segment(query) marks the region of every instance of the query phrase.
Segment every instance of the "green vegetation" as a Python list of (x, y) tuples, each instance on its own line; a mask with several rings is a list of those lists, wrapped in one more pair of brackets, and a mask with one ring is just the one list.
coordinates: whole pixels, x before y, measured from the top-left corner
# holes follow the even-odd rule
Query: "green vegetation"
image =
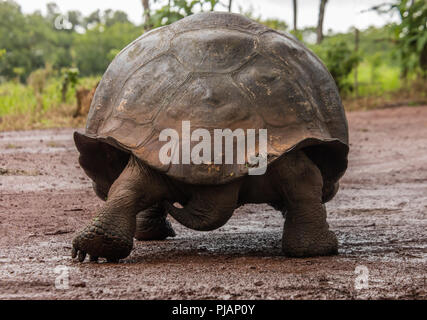
[[(358, 65), (358, 75), (359, 87), (358, 92), (359, 96), (381, 95), (387, 92), (396, 91), (401, 87), (400, 70), (398, 66), (394, 66), (383, 63), (377, 63), (375, 64), (368, 60), (367, 60)], [(354, 81), (354, 71), (353, 69), (346, 79), (347, 83)]]
[[(0, 131), (21, 128), (38, 128), (83, 125), (84, 117), (74, 119), (72, 115), (76, 108), (76, 91), (80, 88), (93, 88), (117, 53), (129, 43), (149, 29), (172, 23), (196, 12), (224, 9), (224, 4), (217, 0), (159, 0), (142, 1), (149, 3), (153, 1), (157, 4), (155, 10), (147, 9), (144, 13), (145, 20), (142, 26), (130, 22), (125, 12), (109, 10), (96, 11), (85, 17), (78, 11), (61, 12), (55, 3), (47, 3), (47, 13), (23, 14), (18, 4), (12, 0), (0, 1)], [(407, 103), (426, 101), (427, 53), (427, 2), (423, 0), (392, 0), (371, 9), (383, 14), (398, 13), (402, 21), (379, 28), (372, 27), (359, 31), (357, 51), (355, 38), (356, 30), (350, 30), (346, 33), (326, 34), (321, 44), (313, 44), (316, 37), (316, 27), (290, 31), (287, 22), (276, 19), (263, 20), (251, 11), (241, 13), (272, 28), (293, 33), (321, 58), (330, 71), (340, 90), (347, 108), (377, 106), (401, 98)], [(135, 1), (135, 5), (142, 5), (140, 1)]]
[(83, 76), (103, 74), (111, 61), (120, 50), (142, 34), (142, 28), (135, 26), (130, 23), (116, 23), (108, 27), (108, 26), (100, 24), (88, 30), (83, 34), (76, 35), (73, 45), (74, 57), (75, 65)]
[(150, 19), (146, 23), (150, 25), (150, 27), (155, 28), (165, 25), (170, 24), (197, 12), (204, 11), (206, 8), (210, 11), (214, 11), (220, 0), (194, 0), (190, 1), (182, 0), (171, 0), (163, 3), (165, 4), (159, 9), (155, 10), (153, 14), (150, 14)]
[[(351, 30), (347, 33), (341, 34), (328, 34), (320, 45), (308, 45), (312, 50), (319, 55), (334, 77), (343, 97), (347, 99), (362, 98), (372, 97), (376, 98), (383, 96), (385, 102), (387, 97), (398, 99), (404, 95), (405, 101), (410, 104), (411, 100), (421, 102), (427, 101), (426, 89), (427, 63), (427, 2), (423, 0), (394, 0), (369, 9), (382, 14), (398, 13), (401, 21), (379, 28), (371, 27), (359, 33), (358, 49), (356, 52), (356, 30)], [(307, 38), (313, 30), (306, 30), (301, 33)], [(403, 91), (412, 95), (412, 99), (408, 99), (407, 94), (402, 95)], [(354, 79), (357, 72), (357, 83)], [(357, 93), (354, 89), (357, 84)]]
[(316, 46), (312, 47), (313, 51), (322, 59), (333, 77), (340, 91), (345, 92), (352, 91), (353, 87), (348, 77), (358, 64), (360, 59), (357, 53), (353, 51), (348, 43), (343, 40), (335, 38), (330, 38), (325, 41), (324, 39), (322, 46)]
[(0, 84), (0, 131), (18, 129), (42, 128), (83, 125), (85, 119), (74, 119), (72, 116), (76, 108), (76, 102), (75, 91), (78, 86), (92, 88), (100, 79), (99, 75), (98, 77), (88, 77), (79, 79), (79, 85), (73, 88), (66, 93), (65, 101), (62, 100), (62, 91), (63, 79), (60, 77), (48, 77), (40, 94), (31, 86), (17, 81), (10, 81)]
[(384, 14), (396, 12), (400, 15), (401, 23), (390, 25), (393, 32), (393, 39), (396, 44), (396, 50), (399, 60), (403, 77), (407, 77), (408, 73), (413, 72), (425, 77), (427, 76), (427, 2), (424, 0), (396, 0), (384, 3), (372, 9)]
[(73, 89), (74, 89), (78, 82), (79, 70), (76, 68), (64, 68), (62, 71), (62, 88), (61, 90), (62, 102), (66, 102), (67, 93), (70, 85), (71, 85)]

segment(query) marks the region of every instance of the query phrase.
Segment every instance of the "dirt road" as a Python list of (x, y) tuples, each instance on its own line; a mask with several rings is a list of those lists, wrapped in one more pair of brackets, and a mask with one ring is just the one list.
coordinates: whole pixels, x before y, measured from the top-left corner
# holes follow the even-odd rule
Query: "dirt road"
[(176, 238), (161, 242), (135, 242), (135, 249), (129, 257), (118, 264), (100, 263), (75, 263), (70, 257), (72, 235), (85, 225), (101, 202), (93, 193), (90, 182), (78, 165), (77, 156), (71, 137), (73, 129), (0, 133), (0, 299), (44, 298), (87, 299), (118, 298), (143, 299), (210, 299), (255, 299), (394, 298), (427, 298), (427, 106), (398, 108), (349, 113), (351, 150), (349, 168), (342, 181), (338, 195), (327, 205), (330, 225), (340, 240), (339, 256), (302, 259), (290, 259), (280, 255), (283, 219), (280, 213), (265, 205), (248, 205), (237, 210), (231, 220), (224, 227), (209, 233), (191, 231), (172, 221), (177, 234)]

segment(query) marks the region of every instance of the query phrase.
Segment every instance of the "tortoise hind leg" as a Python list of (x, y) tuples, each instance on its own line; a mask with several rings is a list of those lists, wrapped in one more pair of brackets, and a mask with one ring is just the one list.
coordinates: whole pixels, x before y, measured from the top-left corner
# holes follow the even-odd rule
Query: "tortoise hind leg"
[(163, 240), (169, 237), (175, 237), (176, 235), (174, 231), (170, 222), (166, 219), (167, 213), (162, 204), (157, 204), (145, 210), (138, 213), (136, 217), (136, 227), (135, 238), (140, 241), (149, 240)]
[(317, 166), (307, 157), (303, 151), (298, 151), (287, 154), (277, 168), (277, 174), (281, 190), (285, 199), (286, 215), (282, 244), (282, 249), (284, 254), (290, 256), (301, 257), (327, 255), (337, 254), (338, 248), (338, 243), (335, 234), (330, 230), (326, 220), (326, 210), (322, 200), (322, 193), (323, 181), (321, 173)]

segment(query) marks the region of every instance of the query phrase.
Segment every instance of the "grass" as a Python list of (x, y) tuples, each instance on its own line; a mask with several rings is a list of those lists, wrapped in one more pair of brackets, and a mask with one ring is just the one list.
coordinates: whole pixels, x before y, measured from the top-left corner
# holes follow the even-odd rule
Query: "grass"
[[(358, 96), (364, 97), (367, 96), (378, 96), (389, 92), (398, 90), (401, 86), (400, 74), (400, 70), (398, 66), (392, 66), (384, 64), (374, 67), (371, 63), (365, 62), (359, 65), (357, 70), (358, 76)], [(354, 71), (349, 75), (348, 80), (350, 83), (354, 83)]]
[[(12, 81), (0, 84), (0, 131), (37, 129), (61, 127), (71, 127), (82, 126), (85, 121), (84, 117), (74, 118), (72, 116), (76, 108), (75, 89), (71, 88), (68, 91), (65, 102), (62, 102), (61, 87), (61, 79), (57, 78), (49, 78), (46, 82), (42, 93), (37, 93), (31, 86)], [(92, 88), (100, 78), (92, 77), (80, 79), (77, 88), (83, 87)]]
[(427, 82), (422, 79), (412, 79), (404, 83), (401, 80), (400, 86), (393, 90), (387, 91), (373, 92), (370, 94), (355, 96), (346, 96), (343, 100), (344, 107), (348, 111), (365, 110), (379, 108), (394, 107), (407, 105), (408, 106), (427, 105)]

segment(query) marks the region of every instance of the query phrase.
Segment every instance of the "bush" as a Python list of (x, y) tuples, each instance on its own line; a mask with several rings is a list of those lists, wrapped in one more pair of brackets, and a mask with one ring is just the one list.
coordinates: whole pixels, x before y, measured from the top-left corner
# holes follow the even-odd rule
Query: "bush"
[(62, 98), (62, 102), (66, 102), (66, 97), (70, 83), (73, 89), (74, 89), (77, 83), (78, 83), (79, 71), (77, 68), (64, 68), (62, 71), (62, 81), (61, 90)]
[(341, 93), (352, 91), (353, 87), (351, 83), (348, 80), (348, 76), (357, 65), (360, 60), (359, 56), (353, 51), (345, 41), (340, 40), (336, 41), (325, 39), (321, 46), (316, 46), (312, 47), (313, 51), (322, 59), (335, 81)]

